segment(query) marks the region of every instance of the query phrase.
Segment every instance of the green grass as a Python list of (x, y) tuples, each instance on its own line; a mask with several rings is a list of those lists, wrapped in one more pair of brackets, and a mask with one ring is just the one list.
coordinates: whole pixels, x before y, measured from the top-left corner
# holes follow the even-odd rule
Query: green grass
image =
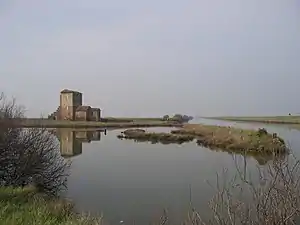
[(300, 124), (300, 116), (273, 116), (267, 117), (267, 116), (265, 117), (207, 117), (205, 118), (214, 119), (224, 120), (233, 121), (252, 122), (270, 123), (283, 124)]
[(33, 188), (5, 188), (1, 187), (0, 190), (0, 224), (11, 225), (23, 225), (27, 224), (34, 225), (80, 225), (97, 224), (101, 224), (101, 220), (97, 218), (97, 220), (87, 216), (79, 215), (73, 213), (73, 205), (64, 200), (54, 199), (47, 198), (37, 194)]

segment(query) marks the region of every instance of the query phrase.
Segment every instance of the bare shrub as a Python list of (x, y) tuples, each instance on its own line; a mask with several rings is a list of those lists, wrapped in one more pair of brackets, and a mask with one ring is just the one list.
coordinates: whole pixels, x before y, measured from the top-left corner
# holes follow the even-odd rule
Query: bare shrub
[(228, 179), (228, 174), (227, 170), (223, 170), (222, 177), (217, 175), (217, 193), (209, 204), (212, 211), (212, 216), (208, 221), (204, 221), (199, 213), (193, 209), (189, 216), (187, 224), (236, 225), (287, 225), (300, 223), (298, 217), (300, 213), (300, 190), (299, 186), (300, 176), (300, 162), (294, 158), (287, 158), (275, 160), (266, 167), (257, 169), (257, 180), (249, 175), (246, 170), (246, 159), (242, 169), (237, 163), (237, 174), (232, 179)]
[(20, 119), (24, 118), (24, 109), (16, 104), (15, 99), (8, 101), (2, 93), (0, 99), (0, 185), (3, 186), (22, 187), (30, 184), (35, 186), (40, 190), (50, 194), (57, 194), (60, 189), (65, 187), (69, 163), (62, 158), (60, 154), (57, 141), (53, 135), (43, 128), (31, 128), (27, 129), (18, 127), (18, 123)]

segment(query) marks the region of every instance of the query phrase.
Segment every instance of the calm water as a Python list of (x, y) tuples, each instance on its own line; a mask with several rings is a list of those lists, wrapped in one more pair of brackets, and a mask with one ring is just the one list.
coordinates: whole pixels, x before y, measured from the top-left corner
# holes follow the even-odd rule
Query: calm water
[[(236, 174), (234, 159), (239, 163), (243, 164), (243, 157), (231, 155), (225, 152), (219, 152), (200, 147), (193, 143), (187, 143), (180, 145), (173, 144), (167, 145), (136, 142), (129, 140), (120, 140), (115, 137), (121, 130), (108, 131), (106, 135), (97, 131), (72, 131), (65, 129), (60, 129), (56, 131), (60, 141), (62, 154), (71, 157), (72, 162), (71, 175), (69, 179), (67, 196), (73, 200), (78, 211), (89, 212), (96, 215), (103, 213), (105, 219), (113, 224), (119, 224), (121, 220), (126, 224), (130, 224), (135, 220), (137, 224), (147, 224), (160, 216), (164, 208), (168, 210), (169, 215), (174, 223), (182, 220), (186, 217), (191, 198), (195, 207), (205, 215), (209, 212), (207, 203), (216, 192), (208, 183), (216, 184), (216, 173), (221, 173), (223, 169), (227, 168), (230, 174)], [(289, 144), (293, 149), (296, 155), (300, 155), (298, 150), (300, 146), (300, 134), (299, 130), (284, 126), (253, 124), (206, 120), (192, 121), (198, 123), (225, 125), (232, 125), (247, 128), (258, 128), (264, 126), (270, 131), (279, 133)], [(256, 166), (265, 164), (267, 160), (249, 158), (247, 160), (247, 171), (256, 171)], [(161, 131), (169, 131), (171, 128), (150, 128), (146, 130)]]

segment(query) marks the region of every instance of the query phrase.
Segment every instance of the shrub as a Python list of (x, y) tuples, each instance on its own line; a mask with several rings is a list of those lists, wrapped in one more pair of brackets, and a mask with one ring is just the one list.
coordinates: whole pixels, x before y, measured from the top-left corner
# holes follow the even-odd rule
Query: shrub
[(15, 100), (8, 101), (2, 93), (0, 99), (0, 186), (23, 187), (29, 185), (34, 185), (39, 190), (47, 193), (48, 194), (57, 194), (62, 188), (66, 187), (67, 170), (70, 164), (62, 158), (59, 151), (57, 139), (44, 128), (33, 128), (27, 129), (18, 127), (18, 120), (24, 118), (24, 108), (16, 105)]

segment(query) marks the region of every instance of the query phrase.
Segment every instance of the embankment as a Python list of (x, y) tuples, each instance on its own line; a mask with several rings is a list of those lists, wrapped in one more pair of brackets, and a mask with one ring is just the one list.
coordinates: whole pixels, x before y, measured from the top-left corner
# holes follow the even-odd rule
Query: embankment
[(113, 120), (109, 120), (109, 122), (86, 121), (72, 121), (60, 120), (38, 119), (24, 119), (18, 120), (14, 120), (6, 121), (6, 125), (18, 126), (19, 127), (32, 128), (36, 127), (37, 128), (41, 127), (46, 128), (120, 128), (143, 127), (175, 127), (182, 126), (179, 122), (169, 121), (147, 120), (142, 120), (142, 119), (129, 122), (125, 120), (116, 122)]
[(262, 123), (281, 124), (300, 124), (300, 116), (275, 116), (273, 117), (205, 117), (203, 118), (212, 119), (223, 120), (230, 121), (251, 122)]

